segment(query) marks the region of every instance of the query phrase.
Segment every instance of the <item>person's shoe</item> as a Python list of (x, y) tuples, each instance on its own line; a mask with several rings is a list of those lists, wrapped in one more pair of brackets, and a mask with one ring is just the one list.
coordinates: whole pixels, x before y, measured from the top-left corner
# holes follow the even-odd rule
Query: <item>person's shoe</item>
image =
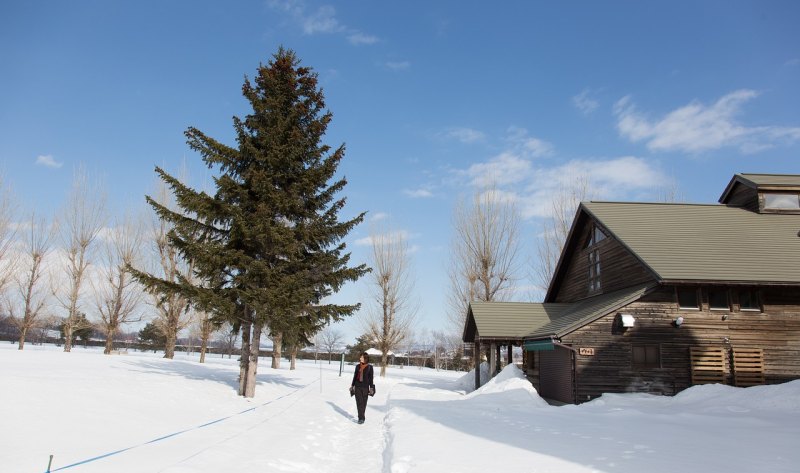
[(358, 422), (358, 424), (362, 424), (366, 421), (363, 419), (359, 419)]

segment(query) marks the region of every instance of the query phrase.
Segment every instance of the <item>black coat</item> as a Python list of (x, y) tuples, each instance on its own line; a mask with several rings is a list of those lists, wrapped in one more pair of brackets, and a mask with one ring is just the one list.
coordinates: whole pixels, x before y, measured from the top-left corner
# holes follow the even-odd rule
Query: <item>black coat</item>
[(358, 381), (359, 364), (357, 364), (354, 371), (353, 380), (351, 386), (366, 388), (374, 388), (373, 375), (373, 365), (368, 364), (364, 372), (363, 381)]

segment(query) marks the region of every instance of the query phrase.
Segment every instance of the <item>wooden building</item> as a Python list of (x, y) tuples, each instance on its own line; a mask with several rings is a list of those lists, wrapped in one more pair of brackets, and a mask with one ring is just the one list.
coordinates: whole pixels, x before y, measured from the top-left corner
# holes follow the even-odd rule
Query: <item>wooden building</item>
[(800, 175), (739, 174), (733, 177), (716, 205), (643, 203), (581, 202), (544, 301), (516, 311), (545, 315), (528, 320), (529, 331), (521, 337), (492, 322), (492, 311), (501, 311), (502, 303), (471, 307), (464, 332), (464, 342), (523, 344), (529, 377), (543, 397), (570, 403), (584, 402), (607, 392), (642, 392), (671, 395), (694, 384), (717, 382), (740, 386), (781, 382), (800, 378)]

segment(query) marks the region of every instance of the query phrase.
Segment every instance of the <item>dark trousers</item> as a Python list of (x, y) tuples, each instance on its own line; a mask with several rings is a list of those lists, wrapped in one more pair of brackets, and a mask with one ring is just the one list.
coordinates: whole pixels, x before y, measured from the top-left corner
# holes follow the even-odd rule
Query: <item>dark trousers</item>
[(365, 411), (367, 404), (369, 387), (363, 387), (355, 386), (355, 396), (357, 405), (358, 415), (358, 420), (365, 420)]

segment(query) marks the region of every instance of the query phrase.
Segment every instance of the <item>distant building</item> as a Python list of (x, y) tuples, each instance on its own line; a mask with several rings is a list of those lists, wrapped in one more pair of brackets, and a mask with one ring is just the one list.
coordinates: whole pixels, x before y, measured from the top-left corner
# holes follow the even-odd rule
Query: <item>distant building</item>
[(501, 346), (522, 345), (525, 349), (525, 368), (531, 381), (543, 397), (567, 403), (581, 403), (608, 392), (641, 392), (672, 395), (694, 384), (717, 382), (740, 386), (777, 383), (800, 378), (800, 175), (736, 174), (719, 199), (720, 205), (653, 203), (583, 202), (579, 207), (543, 303), (471, 303), (462, 340), (489, 347), (491, 371), (496, 371)]

